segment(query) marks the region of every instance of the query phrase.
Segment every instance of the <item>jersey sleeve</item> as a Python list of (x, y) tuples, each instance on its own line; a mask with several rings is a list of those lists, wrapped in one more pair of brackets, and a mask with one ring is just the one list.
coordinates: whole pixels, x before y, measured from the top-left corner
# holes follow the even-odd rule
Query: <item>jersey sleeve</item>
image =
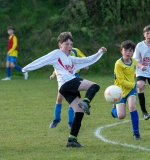
[(75, 69), (76, 70), (78, 70), (86, 67), (94, 63), (100, 59), (104, 53), (102, 49), (100, 49), (97, 53), (91, 56), (86, 57), (82, 57), (82, 58), (70, 56), (70, 58), (73, 62)]
[(7, 52), (11, 53), (16, 49), (17, 45), (17, 37), (15, 36), (13, 36), (13, 43), (12, 48)]
[(137, 45), (134, 52), (133, 57), (135, 59), (139, 62), (140, 62), (140, 55), (139, 44), (137, 44)]
[(124, 87), (128, 88), (132, 88), (130, 89), (134, 88), (135, 84), (135, 83), (128, 81), (125, 80), (123, 71), (121, 67), (117, 62), (115, 65), (115, 75), (117, 80), (120, 84), (121, 85)]
[(76, 50), (78, 57), (87, 57), (77, 48), (73, 48)]
[(22, 69), (22, 72), (27, 72), (38, 69), (47, 65), (54, 65), (52, 64), (56, 63), (57, 59), (57, 52), (56, 54), (54, 50), (53, 52), (51, 52), (47, 54), (46, 55), (41, 57), (34, 61), (29, 64)]

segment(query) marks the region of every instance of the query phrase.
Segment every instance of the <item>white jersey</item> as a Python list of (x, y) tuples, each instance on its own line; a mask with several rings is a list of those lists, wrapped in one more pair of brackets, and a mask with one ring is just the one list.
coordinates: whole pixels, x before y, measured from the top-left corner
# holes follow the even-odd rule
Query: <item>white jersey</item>
[(54, 69), (55, 69), (58, 83), (58, 85), (59, 89), (62, 85), (68, 81), (73, 80), (71, 79), (75, 78), (75, 75), (74, 75), (77, 70), (81, 69), (90, 65), (94, 63), (99, 59), (100, 59), (103, 54), (102, 48), (95, 54), (91, 56), (87, 57), (79, 58), (80, 57), (68, 56), (65, 53), (58, 49), (57, 49), (53, 51), (40, 58), (39, 58), (26, 66), (22, 69), (22, 72), (28, 72), (34, 70), (35, 70), (44, 66), (49, 65), (53, 65)]
[(135, 58), (138, 62), (146, 67), (146, 70), (144, 71), (140, 70), (142, 69), (138, 67), (136, 69), (136, 77), (141, 76), (150, 78), (150, 47), (147, 46), (144, 41), (140, 42), (139, 42), (136, 47), (135, 50), (134, 55), (133, 53), (133, 58)]

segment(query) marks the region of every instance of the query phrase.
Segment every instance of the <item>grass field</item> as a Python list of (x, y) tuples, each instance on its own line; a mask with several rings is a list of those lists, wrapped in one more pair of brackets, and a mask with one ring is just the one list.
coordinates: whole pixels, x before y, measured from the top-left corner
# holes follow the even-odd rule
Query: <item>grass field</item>
[[(69, 134), (69, 130), (67, 124), (67, 112), (68, 106), (67, 101), (63, 100), (62, 121), (55, 129), (50, 129), (49, 125), (53, 119), (53, 110), (57, 94), (57, 80), (51, 81), (48, 78), (48, 74), (35, 75), (31, 72), (28, 80), (26, 82), (22, 76), (17, 75), (12, 77), (13, 81), (0, 81), (0, 160), (150, 160), (150, 121), (144, 121), (137, 102), (137, 107), (139, 111), (141, 135), (142, 139), (141, 141), (133, 141), (133, 138), (131, 128), (131, 121), (117, 125), (103, 128), (100, 134), (108, 140), (118, 142), (117, 144), (107, 143), (96, 137), (94, 133), (98, 127), (104, 126), (109, 124), (113, 124), (117, 122), (122, 122), (111, 117), (110, 113), (111, 105), (104, 100), (103, 91), (104, 93), (105, 88), (113, 83), (113, 76), (102, 76), (96, 75), (82, 76), (96, 82), (102, 87), (92, 102), (91, 115), (85, 115), (80, 132), (78, 136), (78, 141), (85, 146), (82, 148), (66, 148), (65, 145)], [(147, 105), (150, 106), (150, 99), (148, 98), (150, 94), (149, 87), (146, 89), (147, 101)], [(141, 148), (137, 149), (119, 144), (128, 144), (134, 146), (140, 146)], [(127, 116), (125, 120), (130, 120), (129, 113), (127, 107)], [(0, 78), (3, 78), (1, 74)], [(84, 95), (83, 91), (82, 95)]]

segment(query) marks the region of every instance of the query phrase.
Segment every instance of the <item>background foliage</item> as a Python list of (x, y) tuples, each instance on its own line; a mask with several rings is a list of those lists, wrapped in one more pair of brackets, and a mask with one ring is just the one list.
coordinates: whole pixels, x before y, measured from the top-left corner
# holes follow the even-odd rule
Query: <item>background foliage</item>
[[(7, 42), (8, 36), (6, 30), (7, 26), (11, 25), (16, 28), (16, 34), (18, 38), (19, 44), (19, 55), (18, 64), (23, 66), (37, 58), (47, 53), (56, 48), (58, 48), (57, 43), (57, 37), (59, 33), (64, 31), (68, 31), (72, 32), (74, 39), (74, 46), (78, 48), (82, 51), (87, 55), (91, 55), (97, 51), (99, 47), (103, 46), (107, 47), (108, 51), (106, 55), (98, 62), (90, 67), (90, 72), (95, 73), (99, 72), (107, 74), (113, 73), (113, 67), (116, 60), (118, 58), (121, 56), (118, 49), (121, 42), (127, 39), (131, 39), (136, 43), (144, 39), (142, 33), (143, 27), (149, 24), (150, 16), (150, 0), (140, 1), (142, 0), (61, 0), (57, 1), (53, 0), (21, 0), (23, 1), (15, 0), (12, 1), (8, 0), (0, 0), (0, 68), (5, 68), (5, 58), (7, 50)], [(46, 66), (43, 70), (47, 70)]]

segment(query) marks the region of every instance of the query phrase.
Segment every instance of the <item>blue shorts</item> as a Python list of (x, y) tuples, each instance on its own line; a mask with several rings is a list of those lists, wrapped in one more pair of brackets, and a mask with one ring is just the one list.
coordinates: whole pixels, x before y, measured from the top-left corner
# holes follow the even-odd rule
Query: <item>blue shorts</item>
[(13, 56), (7, 56), (6, 59), (6, 61), (12, 62), (16, 63), (17, 59), (17, 57)]
[(136, 98), (136, 92), (137, 94), (136, 88), (136, 87), (130, 91), (127, 96), (123, 98), (117, 103), (115, 104), (123, 104), (121, 103), (126, 104), (127, 99), (131, 96), (135, 96)]

